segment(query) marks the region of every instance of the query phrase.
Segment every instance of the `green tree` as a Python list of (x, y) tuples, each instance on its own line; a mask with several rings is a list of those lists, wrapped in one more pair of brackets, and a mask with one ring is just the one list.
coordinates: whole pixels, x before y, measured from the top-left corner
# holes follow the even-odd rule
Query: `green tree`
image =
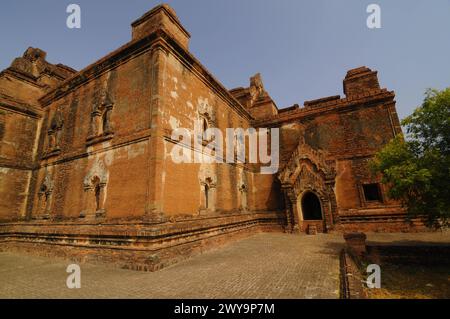
[(389, 186), (388, 197), (400, 201), (407, 210), (409, 217), (427, 216), (427, 224), (431, 227), (447, 227), (450, 214), (450, 88), (441, 91), (433, 90), (427, 90), (423, 104), (415, 110), (413, 114), (403, 120), (402, 124), (406, 130), (406, 136), (399, 135), (378, 152), (371, 164), (372, 172), (376, 174), (382, 173), (382, 182)]

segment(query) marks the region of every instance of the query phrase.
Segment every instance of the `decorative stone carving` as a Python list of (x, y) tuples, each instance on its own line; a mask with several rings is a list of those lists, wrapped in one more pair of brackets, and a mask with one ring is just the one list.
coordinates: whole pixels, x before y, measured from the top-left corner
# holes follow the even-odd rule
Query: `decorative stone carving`
[(198, 117), (197, 121), (200, 126), (202, 135), (197, 137), (198, 138), (204, 146), (205, 145), (212, 141), (211, 140), (211, 139), (206, 137), (204, 133), (205, 133), (207, 129), (216, 127), (216, 121), (215, 112), (212, 106), (208, 103), (207, 99), (205, 100), (200, 99), (198, 105)]
[(98, 101), (94, 103), (93, 110), (91, 114), (91, 119), (89, 135), (87, 139), (87, 144), (89, 145), (102, 142), (111, 139), (113, 136), (113, 127), (111, 121), (111, 115), (114, 105), (114, 104), (110, 96), (106, 90), (103, 90)]
[(44, 158), (46, 158), (59, 155), (61, 151), (60, 144), (61, 146), (61, 140), (62, 130), (64, 125), (64, 121), (62, 113), (61, 108), (58, 108), (55, 112), (50, 122), (50, 126), (47, 132), (47, 148), (44, 154)]
[(33, 217), (35, 219), (49, 219), (51, 216), (51, 210), (53, 189), (54, 185), (52, 179), (47, 172), (44, 179), (39, 188), (38, 195), (38, 200), (36, 209), (35, 213)]
[(216, 189), (217, 179), (213, 174), (209, 175), (207, 171), (206, 174), (201, 174), (205, 177), (200, 177), (199, 182), (200, 182), (201, 200), (199, 211), (200, 214), (214, 212), (216, 209)]
[(215, 112), (212, 106), (209, 104), (207, 99), (204, 100), (200, 99), (198, 105), (198, 113), (200, 117), (204, 117), (209, 119), (208, 120), (215, 124), (216, 117), (215, 116)]
[(240, 170), (240, 176), (238, 184), (239, 200), (239, 209), (244, 212), (248, 210), (248, 196), (247, 198), (248, 192), (248, 185), (246, 175), (244, 171)]
[(49, 77), (53, 81), (57, 81), (59, 82), (69, 77), (75, 73), (75, 71), (69, 67), (61, 64), (52, 64), (46, 61), (46, 52), (40, 49), (29, 47), (22, 56), (15, 59), (7, 70), (7, 72), (11, 72), (28, 78), (28, 80), (35, 81), (45, 89), (49, 89), (52, 85), (49, 85)]
[(83, 218), (87, 217), (89, 218), (96, 217), (94, 218), (106, 217), (106, 210), (104, 206), (106, 199), (106, 194), (105, 190), (107, 185), (108, 179), (108, 173), (102, 161), (97, 161), (95, 164), (85, 177), (83, 185), (84, 187), (84, 199), (85, 209), (80, 213), (80, 217)]
[(294, 151), (290, 159), (284, 167), (279, 171), (278, 177), (281, 182), (288, 201), (287, 223), (293, 230), (301, 226), (301, 221), (298, 210), (299, 206), (298, 202), (301, 195), (309, 191), (318, 195), (323, 210), (322, 213), (324, 220), (324, 226), (325, 230), (330, 230), (337, 221), (336, 202), (333, 188), (335, 183), (336, 170), (335, 172), (334, 162), (326, 162), (326, 153), (322, 151), (313, 149), (312, 147), (305, 143), (303, 139), (300, 139), (300, 143)]
[(250, 93), (253, 101), (263, 97), (267, 96), (267, 92), (265, 91), (261, 75), (262, 74), (258, 73), (257, 74), (250, 78)]

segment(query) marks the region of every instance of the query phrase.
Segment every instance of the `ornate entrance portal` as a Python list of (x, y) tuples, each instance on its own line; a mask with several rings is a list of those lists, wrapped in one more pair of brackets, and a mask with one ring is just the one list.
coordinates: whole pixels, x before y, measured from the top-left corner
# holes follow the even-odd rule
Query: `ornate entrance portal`
[(314, 149), (301, 140), (295, 151), (290, 159), (278, 175), (278, 177), (281, 182), (285, 197), (286, 209), (286, 229), (290, 232), (309, 232), (308, 229), (313, 228), (315, 232), (326, 232), (331, 229), (338, 221), (336, 201), (334, 191), (335, 179), (336, 173), (334, 167), (334, 162), (326, 161), (326, 153)]

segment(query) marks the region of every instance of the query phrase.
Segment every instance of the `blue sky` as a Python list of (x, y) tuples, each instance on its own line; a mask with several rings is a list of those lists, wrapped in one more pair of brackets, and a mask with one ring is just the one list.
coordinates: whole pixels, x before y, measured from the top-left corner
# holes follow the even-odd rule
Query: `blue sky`
[[(309, 0), (167, 0), (169, 4), (175, 9), (183, 24), (192, 36), (190, 47), (192, 53), (228, 88), (248, 85), (249, 76), (261, 71), (266, 88), (280, 108), (309, 100), (342, 93), (342, 81), (348, 69), (364, 65), (379, 71), (380, 85), (397, 92), (397, 108), (402, 119), (422, 102), (425, 89), (431, 87), (441, 89), (450, 86), (450, 0), (417, 1), (405, 0)], [(83, 68), (130, 40), (131, 36), (130, 23), (161, 2), (146, 0), (111, 1), (103, 0), (42, 0), (38, 1), (2, 0), (0, 6), (0, 37), (2, 45), (0, 52), (0, 69), (4, 69), (30, 45), (47, 51), (49, 62), (66, 64), (77, 69)], [(366, 8), (371, 3), (380, 4), (382, 12), (382, 29), (371, 30), (366, 27)], [(68, 29), (65, 23), (67, 17), (66, 8), (69, 3), (80, 4), (82, 11), (82, 28), (78, 30)]]

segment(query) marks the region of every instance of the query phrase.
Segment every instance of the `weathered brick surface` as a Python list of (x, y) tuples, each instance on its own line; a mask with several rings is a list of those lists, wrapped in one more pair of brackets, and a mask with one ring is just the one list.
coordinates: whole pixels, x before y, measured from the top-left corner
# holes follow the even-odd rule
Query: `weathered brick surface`
[(43, 94), (76, 71), (62, 65), (53, 65), (45, 61), (46, 53), (38, 49), (28, 48), (22, 57), (15, 59), (10, 67), (0, 72), (0, 201), (0, 221), (16, 220), (25, 218), (30, 195), (33, 171), (36, 167), (37, 149), (37, 137), (41, 128), (42, 120), (44, 113), (37, 101)]
[[(379, 177), (371, 177), (367, 163), (376, 152), (401, 130), (395, 108), (394, 93), (380, 87), (376, 72), (364, 67), (348, 71), (344, 81), (344, 97), (333, 96), (305, 102), (303, 107), (296, 105), (280, 111), (264, 87), (261, 75), (251, 77), (249, 87), (226, 90), (188, 50), (190, 37), (169, 5), (160, 5), (133, 22), (131, 41), (79, 72), (60, 64), (47, 63), (45, 51), (31, 48), (0, 75), (0, 213), (2, 245), (70, 255), (118, 261), (129, 259), (138, 267), (153, 269), (194, 252), (202, 243), (215, 244), (214, 236), (219, 234), (217, 242), (264, 229), (305, 232), (311, 224), (321, 233), (334, 229), (353, 230), (411, 230), (403, 223), (404, 213), (399, 204), (386, 198), (386, 189), (381, 186), (380, 201), (366, 201), (363, 192), (363, 184), (379, 183)], [(170, 153), (180, 138), (171, 134), (177, 128), (194, 129), (196, 122), (203, 127), (218, 128), (225, 134), (227, 128), (280, 128), (280, 169), (277, 175), (260, 174), (261, 163), (212, 164), (202, 163), (175, 163)], [(150, 250), (162, 244), (161, 262), (146, 261), (144, 252), (134, 260), (122, 248), (123, 243), (132, 243), (133, 249), (141, 245)], [(134, 234), (141, 226), (157, 228), (159, 243), (142, 243)], [(309, 220), (302, 198), (312, 192), (319, 200), (317, 220)], [(109, 241), (98, 237), (104, 227), (117, 236)], [(172, 249), (173, 235), (182, 234), (177, 240), (181, 250)], [(102, 242), (98, 247), (85, 247), (82, 241)], [(82, 238), (74, 239), (82, 229)], [(236, 231), (229, 231), (232, 224)]]

